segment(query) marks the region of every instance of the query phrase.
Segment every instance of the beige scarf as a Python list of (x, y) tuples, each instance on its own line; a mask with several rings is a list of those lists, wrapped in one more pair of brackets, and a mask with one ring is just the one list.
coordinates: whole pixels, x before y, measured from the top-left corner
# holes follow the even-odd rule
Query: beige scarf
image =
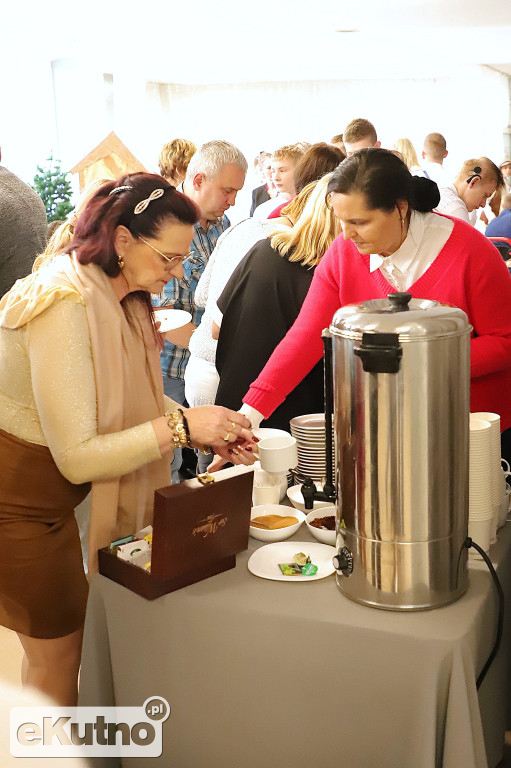
[[(11, 315), (15, 302), (17, 319), (15, 327), (20, 327), (64, 295), (84, 302), (88, 320), (96, 385), (98, 434), (115, 433), (157, 418), (164, 413), (163, 387), (158, 348), (146, 306), (134, 297), (126, 297), (122, 306), (114, 292), (112, 281), (97, 265), (80, 265), (74, 256), (63, 254), (54, 259), (48, 266), (18, 282), (10, 293)], [(97, 572), (97, 550), (117, 538), (134, 532), (152, 521), (155, 489), (171, 484), (170, 468), (171, 454), (159, 459), (129, 474), (108, 480), (99, 480), (92, 483), (89, 547), (89, 574)]]

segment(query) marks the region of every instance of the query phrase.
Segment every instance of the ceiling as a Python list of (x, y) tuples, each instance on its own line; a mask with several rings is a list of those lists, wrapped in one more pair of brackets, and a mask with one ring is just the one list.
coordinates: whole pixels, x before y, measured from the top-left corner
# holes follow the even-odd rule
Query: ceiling
[(76, 57), (87, 66), (103, 71), (128, 70), (136, 77), (167, 82), (207, 84), (222, 82), (349, 79), (375, 77), (440, 77), (458, 68), (483, 63), (511, 76), (511, 0), (390, 0), (365, 0), (361, 4), (350, 0), (261, 0), (256, 4), (241, 3), (237, 0), (195, 0), (187, 5), (181, 0), (88, 0), (87, 4), (52, 0), (35, 5), (22, 0), (2, 10), (3, 37), (0, 58), (11, 61), (16, 54), (17, 68), (28, 67), (33, 60)]

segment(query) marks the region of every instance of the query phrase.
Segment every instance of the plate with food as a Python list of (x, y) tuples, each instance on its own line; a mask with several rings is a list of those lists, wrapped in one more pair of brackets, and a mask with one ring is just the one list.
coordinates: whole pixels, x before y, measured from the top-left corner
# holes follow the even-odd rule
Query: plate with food
[(248, 562), (248, 568), (251, 573), (261, 578), (280, 581), (291, 581), (297, 583), (302, 583), (322, 579), (334, 573), (332, 559), (336, 552), (335, 547), (315, 542), (285, 541), (268, 544), (259, 548), (253, 553)]
[(163, 333), (177, 329), (191, 322), (192, 317), (190, 313), (184, 310), (169, 308), (171, 309), (157, 309), (154, 313), (155, 321), (160, 322), (158, 332)]

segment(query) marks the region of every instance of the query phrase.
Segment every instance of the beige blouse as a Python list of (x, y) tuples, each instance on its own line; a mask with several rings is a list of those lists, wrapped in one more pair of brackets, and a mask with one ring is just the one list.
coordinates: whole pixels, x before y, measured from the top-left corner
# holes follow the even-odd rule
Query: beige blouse
[[(89, 331), (85, 306), (71, 296), (57, 301), (41, 314), (19, 329), (0, 328), (0, 429), (26, 441), (48, 446), (61, 473), (71, 482), (76, 484), (123, 475), (161, 457), (157, 439), (150, 421), (113, 434), (98, 435), (96, 392)], [(173, 400), (165, 398), (166, 410), (179, 407)]]

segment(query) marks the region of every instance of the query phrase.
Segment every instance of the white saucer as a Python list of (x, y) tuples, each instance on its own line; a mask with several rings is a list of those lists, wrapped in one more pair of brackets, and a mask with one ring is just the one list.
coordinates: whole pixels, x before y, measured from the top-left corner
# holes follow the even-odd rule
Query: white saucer
[(156, 321), (160, 321), (161, 324), (157, 331), (162, 333), (177, 329), (185, 325), (191, 321), (192, 317), (190, 313), (184, 310), (174, 309), (160, 309), (154, 313)]
[[(315, 542), (285, 541), (272, 543), (261, 547), (254, 552), (248, 562), (248, 570), (256, 576), (267, 579), (281, 581), (305, 582), (322, 579), (334, 573), (334, 567), (332, 563), (332, 559), (336, 552), (335, 547)], [(290, 562), (294, 555), (300, 552), (310, 555), (312, 563), (318, 566), (318, 572), (313, 576), (286, 576), (280, 571), (279, 563)]]

